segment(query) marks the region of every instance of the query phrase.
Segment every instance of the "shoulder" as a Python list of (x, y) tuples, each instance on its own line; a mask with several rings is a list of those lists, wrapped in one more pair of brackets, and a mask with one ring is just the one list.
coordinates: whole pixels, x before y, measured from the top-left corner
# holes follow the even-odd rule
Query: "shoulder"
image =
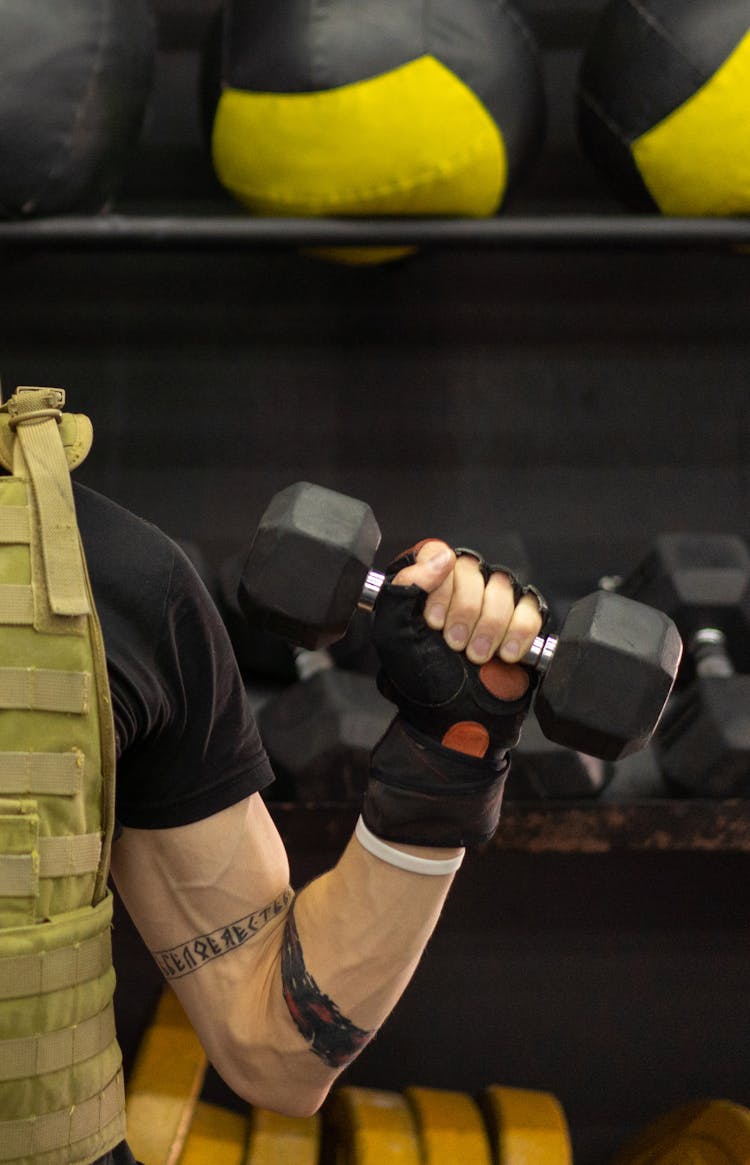
[(107, 497), (76, 483), (74, 489), (78, 523), (94, 595), (109, 655), (125, 640), (140, 644), (147, 655), (155, 650), (171, 613), (184, 608), (195, 609), (202, 621), (217, 622), (218, 616), (193, 565), (176, 542), (155, 525), (132, 513)]
[(137, 828), (170, 827), (200, 820), (269, 784), (272, 775), (251, 714), (227, 632), (210, 595), (188, 557), (162, 530), (78, 483), (74, 488), (80, 530), (106, 650), (118, 751), (117, 814), (122, 823)]
[(171, 659), (178, 647), (170, 628), (177, 619), (183, 626), (179, 641), (189, 652), (191, 639), (215, 636), (218, 618), (193, 567), (174, 542), (160, 529), (98, 493), (77, 484), (74, 489), (78, 521), (94, 597), (102, 629), (114, 706), (119, 752), (152, 733), (174, 703), (172, 688), (180, 665)]
[(74, 493), (78, 522), (95, 594), (98, 602), (100, 590), (105, 595), (136, 590), (143, 601), (152, 600), (169, 588), (174, 567), (176, 547), (174, 542), (161, 530), (111, 500), (75, 482)]

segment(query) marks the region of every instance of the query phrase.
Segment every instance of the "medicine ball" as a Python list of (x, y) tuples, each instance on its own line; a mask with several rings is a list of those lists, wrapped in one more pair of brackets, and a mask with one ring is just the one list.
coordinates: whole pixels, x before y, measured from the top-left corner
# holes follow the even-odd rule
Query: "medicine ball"
[(228, 0), (224, 7), (223, 50), (219, 84), (205, 86), (214, 167), (222, 185), (249, 210), (259, 215), (308, 216), (434, 215), (489, 216), (498, 210), (511, 186), (524, 172), (540, 147), (544, 126), (544, 99), (534, 40), (516, 12), (502, 0), (297, 0)]
[(155, 51), (155, 28), (147, 0), (0, 0), (0, 41), (4, 61), (0, 73), (0, 215), (16, 217), (102, 209), (118, 187), (127, 164), (129, 152), (139, 132), (151, 86)]
[(582, 59), (577, 100), (579, 136), (584, 151), (602, 171), (621, 198), (635, 209), (658, 210), (668, 215), (703, 216), (743, 215), (750, 211), (750, 0), (613, 0), (609, 0), (600, 17)]

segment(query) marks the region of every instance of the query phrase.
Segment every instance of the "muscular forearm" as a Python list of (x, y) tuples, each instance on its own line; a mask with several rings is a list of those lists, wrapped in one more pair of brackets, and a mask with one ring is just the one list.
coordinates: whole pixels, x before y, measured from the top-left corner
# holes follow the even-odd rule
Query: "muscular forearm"
[[(114, 847), (113, 871), (127, 905), (163, 973), (180, 998), (215, 1067), (236, 1092), (253, 1103), (298, 1115), (317, 1109), (342, 1068), (378, 1028), (401, 994), (435, 925), (453, 876), (429, 876), (403, 872), (372, 856), (353, 838), (334, 868), (296, 893), (293, 914), (298, 944), (290, 942), (287, 863), (279, 837), (258, 795), (247, 805), (239, 805), (194, 825), (168, 830), (126, 830)], [(329, 1002), (313, 1009), (323, 1017), (313, 1030), (297, 1022), (313, 992)], [(457, 852), (438, 850), (435, 857)]]
[[(452, 880), (452, 875), (428, 876), (401, 871), (370, 854), (353, 838), (334, 869), (305, 888), (298, 896), (293, 913), (307, 970), (313, 975), (321, 990), (333, 998), (349, 1019), (361, 1029), (376, 1030), (396, 1002), (412, 974), (437, 921)], [(457, 851), (435, 850), (434, 855), (442, 858)], [(411, 848), (414, 853), (431, 856), (433, 851)]]
[[(283, 1054), (265, 1075), (266, 1103), (285, 1111), (304, 1112), (316, 1110), (339, 1073), (359, 1054), (396, 1004), (411, 977), (434, 928), (454, 875), (429, 876), (402, 871), (372, 856), (353, 838), (335, 867), (299, 892), (275, 953), (277, 964), (267, 1002), (266, 1021), (274, 1034), (273, 1043)], [(401, 847), (421, 856), (442, 858), (459, 851), (431, 850)]]

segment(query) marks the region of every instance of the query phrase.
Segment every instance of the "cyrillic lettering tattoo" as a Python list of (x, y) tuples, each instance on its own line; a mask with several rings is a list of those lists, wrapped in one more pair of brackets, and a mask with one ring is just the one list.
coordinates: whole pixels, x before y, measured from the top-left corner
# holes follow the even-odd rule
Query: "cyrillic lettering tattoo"
[(160, 969), (168, 981), (191, 973), (210, 961), (240, 947), (286, 909), (293, 897), (292, 887), (287, 887), (272, 903), (210, 933), (194, 937), (186, 943), (171, 949), (152, 953)]
[(284, 999), (293, 1021), (313, 1052), (331, 1068), (344, 1068), (353, 1060), (374, 1034), (359, 1028), (342, 1015), (335, 1003), (322, 992), (306, 967), (292, 908), (289, 913), (285, 926), (281, 968)]

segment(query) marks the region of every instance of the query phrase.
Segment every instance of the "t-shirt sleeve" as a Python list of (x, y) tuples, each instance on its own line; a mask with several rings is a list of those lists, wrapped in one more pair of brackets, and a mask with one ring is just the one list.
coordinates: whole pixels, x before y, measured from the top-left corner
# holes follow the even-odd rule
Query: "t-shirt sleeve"
[[(117, 820), (122, 825), (137, 828), (166, 828), (192, 823), (229, 806), (272, 783), (273, 775), (247, 697), (226, 629), (211, 598), (188, 558), (172, 543), (173, 558), (154, 642), (144, 643), (128, 674), (111, 676), (115, 706), (119, 756), (117, 780)], [(138, 629), (131, 625), (130, 632), (138, 642)], [(150, 665), (137, 666), (146, 657)]]

